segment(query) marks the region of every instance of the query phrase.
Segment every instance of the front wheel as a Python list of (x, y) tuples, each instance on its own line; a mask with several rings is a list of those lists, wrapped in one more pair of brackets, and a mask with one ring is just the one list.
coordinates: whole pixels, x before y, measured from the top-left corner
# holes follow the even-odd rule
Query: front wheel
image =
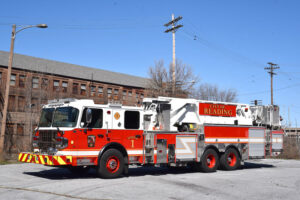
[(219, 165), (219, 157), (216, 151), (212, 149), (207, 149), (203, 154), (201, 158), (201, 164), (200, 162), (201, 170), (204, 172), (215, 172), (217, 169)]
[(221, 155), (220, 161), (220, 165), (221, 169), (228, 170), (234, 170), (240, 167), (241, 163), (240, 157), (238, 153), (235, 149), (231, 148), (230, 148), (226, 150), (224, 154)]
[(103, 178), (115, 178), (119, 177), (122, 173), (124, 169), (124, 158), (121, 152), (116, 149), (110, 149), (106, 151), (105, 151), (101, 157), (99, 162), (97, 171), (100, 177)]

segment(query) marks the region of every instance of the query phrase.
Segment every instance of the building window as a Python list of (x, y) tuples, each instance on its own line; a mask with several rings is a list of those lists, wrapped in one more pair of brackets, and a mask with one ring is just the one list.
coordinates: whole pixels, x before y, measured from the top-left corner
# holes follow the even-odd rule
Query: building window
[(42, 78), (42, 82), (41, 85), (42, 89), (47, 89), (48, 87), (48, 79), (46, 78)]
[(11, 74), (10, 86), (15, 86), (16, 84), (16, 74)]
[(73, 83), (72, 93), (74, 94), (78, 94), (78, 88), (79, 84), (77, 83)]
[(129, 97), (132, 97), (132, 91), (129, 91), (128, 94)]
[(103, 97), (103, 87), (98, 87), (98, 95), (99, 97)]
[(91, 94), (91, 96), (95, 96), (96, 90), (96, 86), (91, 86), (90, 96)]
[(17, 124), (17, 135), (24, 135), (24, 124)]
[(0, 84), (2, 81), (2, 72), (0, 72)]
[(59, 91), (59, 80), (54, 80), (53, 83), (53, 91)]
[(18, 111), (20, 112), (24, 112), (25, 110), (25, 97), (23, 96), (19, 96), (18, 99)]
[(125, 90), (123, 90), (123, 94), (122, 99), (125, 100), (127, 95), (127, 91)]
[(39, 78), (37, 77), (33, 77), (32, 80), (32, 88), (39, 88)]
[(62, 83), (62, 90), (65, 94), (67, 92), (68, 84), (68, 82), (64, 81)]
[(142, 93), (140, 96), (141, 100), (142, 99), (144, 98), (144, 94)]
[(119, 90), (118, 89), (114, 89), (114, 99), (117, 100), (118, 98)]
[(112, 88), (108, 88), (107, 91), (107, 92), (109, 99), (112, 95)]
[(13, 95), (9, 95), (8, 107), (8, 111), (15, 111), (16, 106), (15, 105), (15, 96)]
[(25, 87), (25, 83), (26, 77), (25, 75), (19, 75), (19, 86), (20, 88), (24, 88)]
[(80, 93), (82, 95), (86, 95), (86, 85), (85, 84), (81, 84), (81, 88)]
[(138, 92), (137, 94), (136, 92), (136, 100), (138, 100), (139, 96)]

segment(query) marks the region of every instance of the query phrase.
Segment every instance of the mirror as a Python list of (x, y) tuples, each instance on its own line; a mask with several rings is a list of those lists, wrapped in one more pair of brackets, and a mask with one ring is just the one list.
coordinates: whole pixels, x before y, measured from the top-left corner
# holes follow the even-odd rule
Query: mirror
[(92, 111), (89, 107), (86, 111), (86, 123), (89, 124), (92, 122)]

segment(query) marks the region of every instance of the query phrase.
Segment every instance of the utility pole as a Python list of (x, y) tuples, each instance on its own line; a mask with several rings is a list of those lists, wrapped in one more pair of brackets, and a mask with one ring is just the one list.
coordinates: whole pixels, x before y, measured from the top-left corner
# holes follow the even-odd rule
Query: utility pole
[(176, 79), (175, 76), (175, 64), (176, 60), (175, 55), (175, 34), (176, 30), (184, 26), (180, 24), (178, 25), (176, 25), (177, 22), (183, 18), (180, 16), (175, 19), (174, 16), (174, 14), (172, 14), (172, 20), (164, 25), (164, 26), (169, 27), (167, 26), (173, 25), (171, 26), (173, 27), (166, 30), (165, 29), (165, 33), (172, 32), (173, 42), (173, 55), (172, 72), (172, 94), (176, 93), (175, 92)]
[(278, 75), (275, 73), (274, 72), (275, 69), (279, 69), (280, 67), (278, 65), (271, 62), (269, 62), (267, 63), (271, 66), (270, 67), (266, 67), (263, 69), (268, 70), (269, 70), (268, 73), (270, 74), (271, 80), (271, 105), (273, 105), (273, 75)]
[(10, 87), (10, 82), (11, 74), (13, 59), (14, 46), (16, 35), (19, 32), (25, 29), (36, 27), (39, 28), (45, 28), (49, 27), (45, 24), (43, 24), (24, 26), (17, 26), (21, 28), (18, 31), (16, 24), (13, 24), (12, 27), (12, 31), (10, 48), (10, 52), (9, 56), (7, 73), (6, 78), (6, 83), (4, 100), (4, 104), (2, 114), (1, 128), (0, 137), (0, 160), (3, 160), (4, 148), (4, 142), (6, 126), (7, 114), (8, 103)]

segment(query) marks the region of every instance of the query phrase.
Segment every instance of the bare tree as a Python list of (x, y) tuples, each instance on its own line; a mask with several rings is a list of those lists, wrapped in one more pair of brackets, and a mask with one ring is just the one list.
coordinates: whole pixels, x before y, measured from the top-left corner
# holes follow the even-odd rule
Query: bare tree
[(236, 102), (237, 100), (237, 94), (236, 90), (232, 89), (223, 89), (225, 90), (219, 89), (219, 87), (217, 85), (213, 85), (209, 84), (205, 83), (207, 84), (202, 84), (197, 88), (196, 88), (191, 96), (194, 98), (195, 98), (203, 100), (220, 101), (227, 102)]
[(182, 97), (188, 97), (193, 90), (193, 86), (199, 81), (199, 77), (195, 74), (190, 66), (182, 63), (181, 61), (176, 61), (175, 69), (176, 79), (175, 86), (175, 90), (173, 94), (172, 89), (172, 72), (171, 67), (172, 69), (171, 63), (168, 69), (164, 66), (163, 60), (159, 60), (161, 61), (155, 62), (155, 67), (150, 67), (148, 72), (149, 76), (148, 91), (147, 90), (148, 96), (159, 96)]

